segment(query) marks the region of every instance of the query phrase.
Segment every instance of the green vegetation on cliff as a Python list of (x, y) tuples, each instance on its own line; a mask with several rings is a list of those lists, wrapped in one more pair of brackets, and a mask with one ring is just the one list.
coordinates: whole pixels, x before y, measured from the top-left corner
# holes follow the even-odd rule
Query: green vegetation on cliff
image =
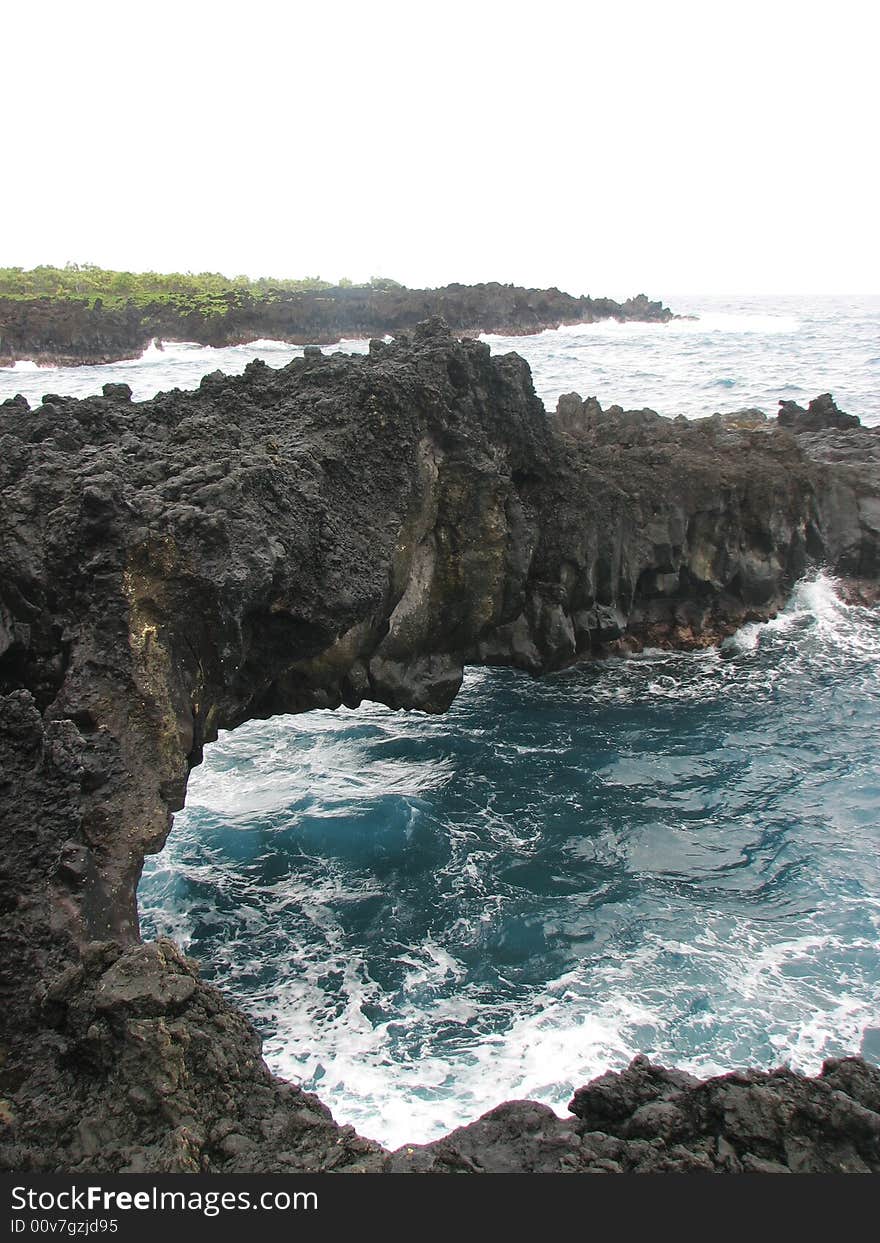
[[(41, 265), (29, 270), (16, 267), (0, 268), (0, 297), (27, 299), (46, 297), (54, 299), (86, 301), (92, 305), (97, 301), (107, 307), (125, 304), (150, 305), (159, 302), (171, 303), (183, 310), (197, 310), (205, 314), (224, 314), (229, 308), (249, 299), (268, 301), (284, 295), (331, 289), (333, 285), (317, 276), (298, 279), (279, 279), (262, 277), (254, 280), (242, 275), (231, 278), (217, 272), (179, 273), (136, 272), (107, 270), (92, 264), (69, 263), (63, 268)], [(366, 285), (358, 286), (343, 278), (338, 287), (383, 289), (400, 287), (396, 282), (383, 278), (373, 278)]]

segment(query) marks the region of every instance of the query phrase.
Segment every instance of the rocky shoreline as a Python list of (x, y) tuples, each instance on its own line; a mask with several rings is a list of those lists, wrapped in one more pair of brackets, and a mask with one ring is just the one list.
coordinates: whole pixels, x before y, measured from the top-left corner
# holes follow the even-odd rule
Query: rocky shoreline
[(856, 1058), (829, 1062), (819, 1077), (749, 1071), (702, 1082), (639, 1061), (576, 1092), (568, 1121), (533, 1102), (510, 1102), (441, 1141), (392, 1153), (335, 1122), (316, 1098), (268, 1073), (253, 1026), (168, 942), (139, 942), (135, 894), (145, 854), (161, 849), (206, 741), (250, 718), (367, 701), (440, 712), (455, 698), (466, 663), (509, 664), (534, 674), (642, 646), (698, 647), (717, 642), (747, 621), (772, 617), (799, 576), (820, 565), (844, 579), (855, 596), (874, 599), (880, 572), (880, 433), (839, 412), (828, 394), (771, 421), (754, 415), (671, 421), (569, 395), (547, 416), (524, 360), (454, 336), (436, 319), (362, 356), (323, 356), (316, 348), (279, 371), (254, 361), (241, 376), (207, 375), (197, 390), (134, 404), (125, 384), (83, 401), (48, 395), (35, 411), (21, 398), (0, 404), (0, 787), (5, 846), (0, 864), (0, 1169), (39, 1171), (352, 1171), (880, 1170), (880, 1071)]
[(214, 347), (240, 345), (266, 338), (298, 344), (332, 344), (344, 338), (367, 338), (409, 330), (429, 316), (443, 316), (453, 331), (467, 336), (487, 332), (519, 336), (566, 324), (589, 323), (604, 319), (666, 322), (674, 317), (669, 309), (641, 294), (622, 303), (607, 298), (575, 297), (555, 289), (539, 290), (494, 283), (471, 286), (455, 285), (429, 290), (346, 287), (259, 296), (234, 290), (207, 311), (194, 307), (184, 299), (165, 298), (145, 305), (133, 302), (107, 307), (99, 300), (0, 297), (0, 367), (24, 360), (51, 366), (100, 365), (137, 356), (154, 341), (186, 341)]

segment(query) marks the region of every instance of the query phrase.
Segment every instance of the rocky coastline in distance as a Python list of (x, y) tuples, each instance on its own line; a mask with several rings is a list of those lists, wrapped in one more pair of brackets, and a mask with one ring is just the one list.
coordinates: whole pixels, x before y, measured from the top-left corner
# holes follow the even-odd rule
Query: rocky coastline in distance
[(207, 375), (197, 389), (134, 403), (127, 385), (106, 385), (102, 397), (0, 402), (0, 808), (4, 825), (0, 886), (0, 1169), (69, 1172), (880, 1172), (880, 1069), (856, 1057), (830, 1060), (813, 1079), (785, 1070), (745, 1070), (703, 1081), (639, 1060), (576, 1091), (566, 1120), (536, 1102), (508, 1102), (438, 1142), (389, 1151), (334, 1121), (324, 1103), (268, 1072), (252, 1024), (168, 941), (140, 942), (135, 894), (145, 854), (161, 850), (205, 744), (245, 720), (369, 700), (438, 713), (454, 700), (466, 664), (507, 664), (534, 674), (647, 644), (680, 648), (715, 643), (744, 624), (773, 616), (803, 573), (821, 565), (868, 599), (880, 581), (880, 432), (841, 412), (827, 393), (781, 416), (666, 420), (649, 410), (606, 409), (568, 394), (554, 420), (536, 397), (528, 365), (515, 354), (499, 356), (434, 319), (361, 356), (324, 355), (316, 348), (279, 370), (253, 361), (241, 376)]
[(372, 286), (347, 286), (262, 293), (234, 288), (200, 302), (186, 296), (166, 296), (148, 301), (130, 298), (112, 305), (98, 298), (0, 296), (0, 366), (11, 366), (20, 360), (55, 366), (101, 365), (137, 356), (154, 341), (186, 341), (214, 347), (239, 345), (266, 338), (297, 344), (333, 344), (344, 338), (372, 338), (412, 330), (419, 321), (440, 315), (455, 333), (475, 336), (482, 332), (522, 335), (571, 324), (590, 323), (605, 319), (669, 322), (674, 313), (642, 293), (621, 303), (608, 298), (576, 297), (554, 288), (541, 290), (496, 283), (471, 285), (453, 284), (435, 289), (409, 289), (390, 281)]

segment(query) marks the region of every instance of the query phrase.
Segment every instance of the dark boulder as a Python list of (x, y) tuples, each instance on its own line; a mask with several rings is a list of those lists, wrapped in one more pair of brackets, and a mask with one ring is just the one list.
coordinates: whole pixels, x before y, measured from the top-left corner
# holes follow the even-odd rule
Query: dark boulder
[(779, 424), (796, 432), (814, 432), (832, 429), (848, 429), (860, 426), (860, 419), (856, 416), (845, 413), (839, 410), (830, 393), (825, 393), (810, 401), (806, 410), (793, 401), (780, 401), (780, 408), (777, 416)]
[(132, 398), (132, 391), (130, 386), (126, 383), (112, 383), (108, 382), (103, 385), (102, 392), (105, 397), (112, 400), (122, 402), (129, 402)]

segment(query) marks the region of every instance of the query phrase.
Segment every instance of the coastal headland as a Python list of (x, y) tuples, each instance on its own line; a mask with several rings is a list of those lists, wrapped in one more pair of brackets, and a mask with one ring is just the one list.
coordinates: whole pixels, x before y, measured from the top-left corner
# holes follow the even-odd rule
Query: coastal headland
[(332, 344), (344, 338), (372, 338), (409, 330), (427, 317), (442, 316), (455, 333), (472, 335), (487, 332), (515, 335), (606, 319), (668, 322), (673, 312), (642, 294), (620, 303), (610, 298), (576, 297), (556, 289), (532, 289), (496, 283), (471, 285), (453, 284), (435, 289), (408, 289), (391, 280), (375, 279), (367, 285), (342, 284), (335, 287), (317, 279), (285, 282), (230, 280), (209, 273), (198, 276), (116, 273), (89, 267), (64, 269), (0, 270), (0, 367), (24, 360), (52, 366), (98, 365), (138, 356), (152, 341), (188, 341), (215, 348), (269, 339), (298, 344)]
[(254, 361), (241, 376), (207, 375), (195, 392), (172, 391), (135, 404), (125, 384), (81, 401), (47, 394), (36, 410), (17, 397), (0, 404), (0, 781), (4, 844), (0, 868), (0, 1169), (123, 1172), (294, 1171), (880, 1171), (880, 1070), (856, 1057), (830, 1061), (815, 1079), (785, 1071), (744, 1071), (704, 1081), (639, 1060), (576, 1091), (568, 1120), (533, 1102), (509, 1102), (439, 1142), (390, 1152), (335, 1121), (320, 1100), (268, 1072), (253, 1025), (168, 941), (140, 942), (135, 894), (145, 855), (161, 849), (206, 743), (248, 719), (370, 701), (439, 713), (454, 700), (467, 664), (508, 664), (532, 675), (644, 646), (698, 649), (777, 612), (800, 576), (823, 566), (857, 599), (875, 600), (880, 572), (880, 430), (863, 427), (824, 393), (804, 408), (787, 402), (776, 420), (753, 413), (673, 421), (567, 394), (548, 416), (522, 359), (455, 336), (435, 317), (360, 356), (325, 356), (315, 347), (279, 371)]

